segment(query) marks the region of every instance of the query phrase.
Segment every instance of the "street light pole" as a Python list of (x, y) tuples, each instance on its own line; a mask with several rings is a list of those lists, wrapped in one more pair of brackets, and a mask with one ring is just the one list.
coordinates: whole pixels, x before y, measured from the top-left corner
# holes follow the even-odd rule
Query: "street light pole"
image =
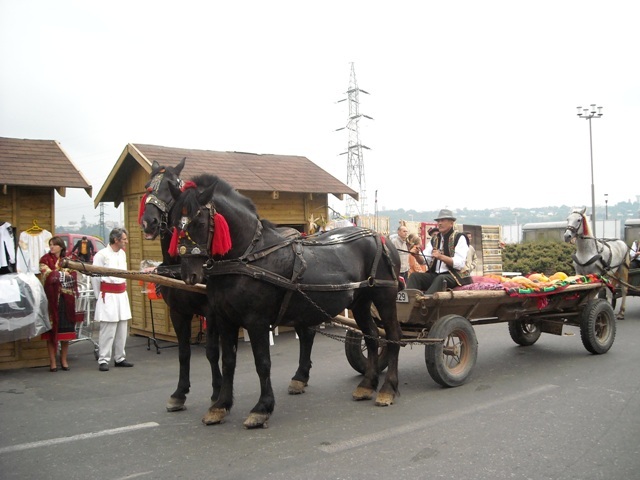
[(597, 237), (596, 232), (596, 221), (595, 198), (594, 177), (593, 158), (592, 135), (591, 118), (600, 118), (602, 115), (602, 107), (598, 107), (594, 104), (591, 104), (591, 108), (583, 108), (580, 106), (577, 107), (578, 111), (578, 117), (589, 120), (590, 153), (591, 155), (591, 195), (592, 203), (591, 222), (593, 231), (592, 233), (593, 237)]

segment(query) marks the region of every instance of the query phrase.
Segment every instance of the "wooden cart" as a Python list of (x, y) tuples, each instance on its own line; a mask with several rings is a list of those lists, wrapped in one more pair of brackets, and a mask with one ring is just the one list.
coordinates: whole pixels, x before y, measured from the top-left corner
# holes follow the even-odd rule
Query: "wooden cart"
[[(636, 268), (637, 269), (630, 269), (628, 276), (628, 282), (629, 286), (627, 290), (627, 296), (640, 296), (640, 269)], [(621, 287), (618, 283), (615, 290), (615, 294), (611, 300), (613, 308), (615, 308), (617, 298), (621, 298), (622, 294)]]
[[(424, 343), (427, 368), (432, 378), (441, 385), (451, 387), (463, 384), (473, 369), (477, 356), (477, 341), (473, 325), (507, 322), (511, 337), (518, 345), (532, 346), (543, 332), (562, 336), (563, 326), (579, 326), (583, 345), (592, 354), (605, 354), (613, 344), (616, 332), (616, 322), (612, 305), (604, 298), (600, 298), (607, 288), (603, 282), (573, 284), (541, 296), (531, 295), (511, 296), (504, 290), (466, 290), (442, 292), (425, 296), (420, 290), (406, 289), (398, 293), (397, 300), (398, 317), (402, 330), (402, 343)], [(63, 265), (88, 274), (116, 276), (151, 282), (206, 294), (205, 285), (187, 285), (180, 280), (147, 273), (109, 269), (63, 259)], [(364, 373), (367, 360), (363, 336), (354, 319), (337, 315), (332, 322), (347, 328), (345, 350), (348, 362), (357, 372)], [(388, 364), (384, 340), (380, 340), (378, 370), (383, 371)], [(377, 311), (373, 308), (373, 319), (377, 320)]]
[[(398, 317), (403, 332), (402, 339), (410, 343), (425, 343), (425, 359), (427, 368), (432, 378), (442, 386), (451, 387), (462, 385), (471, 373), (477, 358), (477, 340), (473, 326), (478, 325), (506, 322), (512, 340), (523, 347), (533, 345), (543, 333), (562, 335), (564, 325), (579, 327), (583, 346), (592, 354), (604, 354), (612, 347), (616, 332), (616, 322), (613, 308), (606, 300), (598, 297), (600, 292), (607, 288), (601, 283), (571, 284), (563, 289), (540, 296), (510, 296), (505, 290), (483, 290), (449, 291), (426, 296), (420, 290), (406, 289), (400, 292), (397, 299)], [(334, 319), (336, 324), (347, 327), (347, 338), (345, 345), (347, 360), (356, 371), (363, 373), (366, 365), (366, 350), (362, 335), (354, 321), (346, 317), (339, 316)], [(381, 342), (378, 368), (382, 371), (386, 366), (386, 346)]]

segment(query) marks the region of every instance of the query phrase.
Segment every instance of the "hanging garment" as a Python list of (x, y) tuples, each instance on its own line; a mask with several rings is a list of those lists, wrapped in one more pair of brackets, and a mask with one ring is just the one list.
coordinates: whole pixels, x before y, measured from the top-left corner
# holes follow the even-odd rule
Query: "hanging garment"
[(28, 272), (36, 274), (40, 273), (39, 266), (39, 259), (49, 250), (48, 245), (52, 236), (51, 232), (43, 229), (38, 234), (31, 234), (26, 231), (22, 232), (19, 237), (17, 257), (17, 272), (21, 273)]
[(4, 222), (0, 227), (0, 268), (7, 267), (11, 268), (16, 262), (15, 254), (16, 250), (13, 229), (10, 223)]

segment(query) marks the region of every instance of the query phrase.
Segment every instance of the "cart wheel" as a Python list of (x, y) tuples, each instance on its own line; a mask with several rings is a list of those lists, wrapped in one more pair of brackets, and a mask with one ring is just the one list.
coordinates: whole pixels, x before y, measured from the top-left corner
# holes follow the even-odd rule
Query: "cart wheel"
[(588, 303), (582, 311), (580, 326), (581, 338), (584, 346), (590, 353), (597, 354), (605, 354), (611, 347), (615, 339), (616, 331), (616, 325), (615, 316), (613, 308), (606, 300), (597, 299)]
[(433, 380), (445, 387), (455, 387), (464, 383), (474, 367), (477, 356), (477, 339), (472, 325), (465, 317), (452, 314), (439, 318), (429, 332), (428, 337), (445, 339), (442, 343), (428, 345), (425, 350), (425, 358), (428, 371)]
[(515, 343), (524, 346), (531, 346), (538, 340), (541, 334), (541, 330), (537, 324), (523, 320), (508, 321), (509, 332), (512, 339)]
[[(362, 333), (349, 330), (347, 330), (345, 344), (345, 351), (347, 359), (352, 368), (361, 374), (365, 373), (367, 362), (368, 361), (367, 350)], [(386, 346), (379, 346), (378, 351), (378, 374), (388, 367), (388, 354)]]

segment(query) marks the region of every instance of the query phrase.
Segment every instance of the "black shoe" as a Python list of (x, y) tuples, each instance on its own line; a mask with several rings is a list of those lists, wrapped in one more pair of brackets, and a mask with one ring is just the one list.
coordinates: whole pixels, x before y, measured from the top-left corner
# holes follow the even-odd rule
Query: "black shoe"
[(130, 363), (125, 360), (124, 360), (120, 362), (115, 362), (114, 365), (116, 367), (132, 367), (135, 365), (131, 363)]
[(99, 371), (109, 371), (109, 367), (108, 364), (104, 363), (101, 363), (99, 366)]

